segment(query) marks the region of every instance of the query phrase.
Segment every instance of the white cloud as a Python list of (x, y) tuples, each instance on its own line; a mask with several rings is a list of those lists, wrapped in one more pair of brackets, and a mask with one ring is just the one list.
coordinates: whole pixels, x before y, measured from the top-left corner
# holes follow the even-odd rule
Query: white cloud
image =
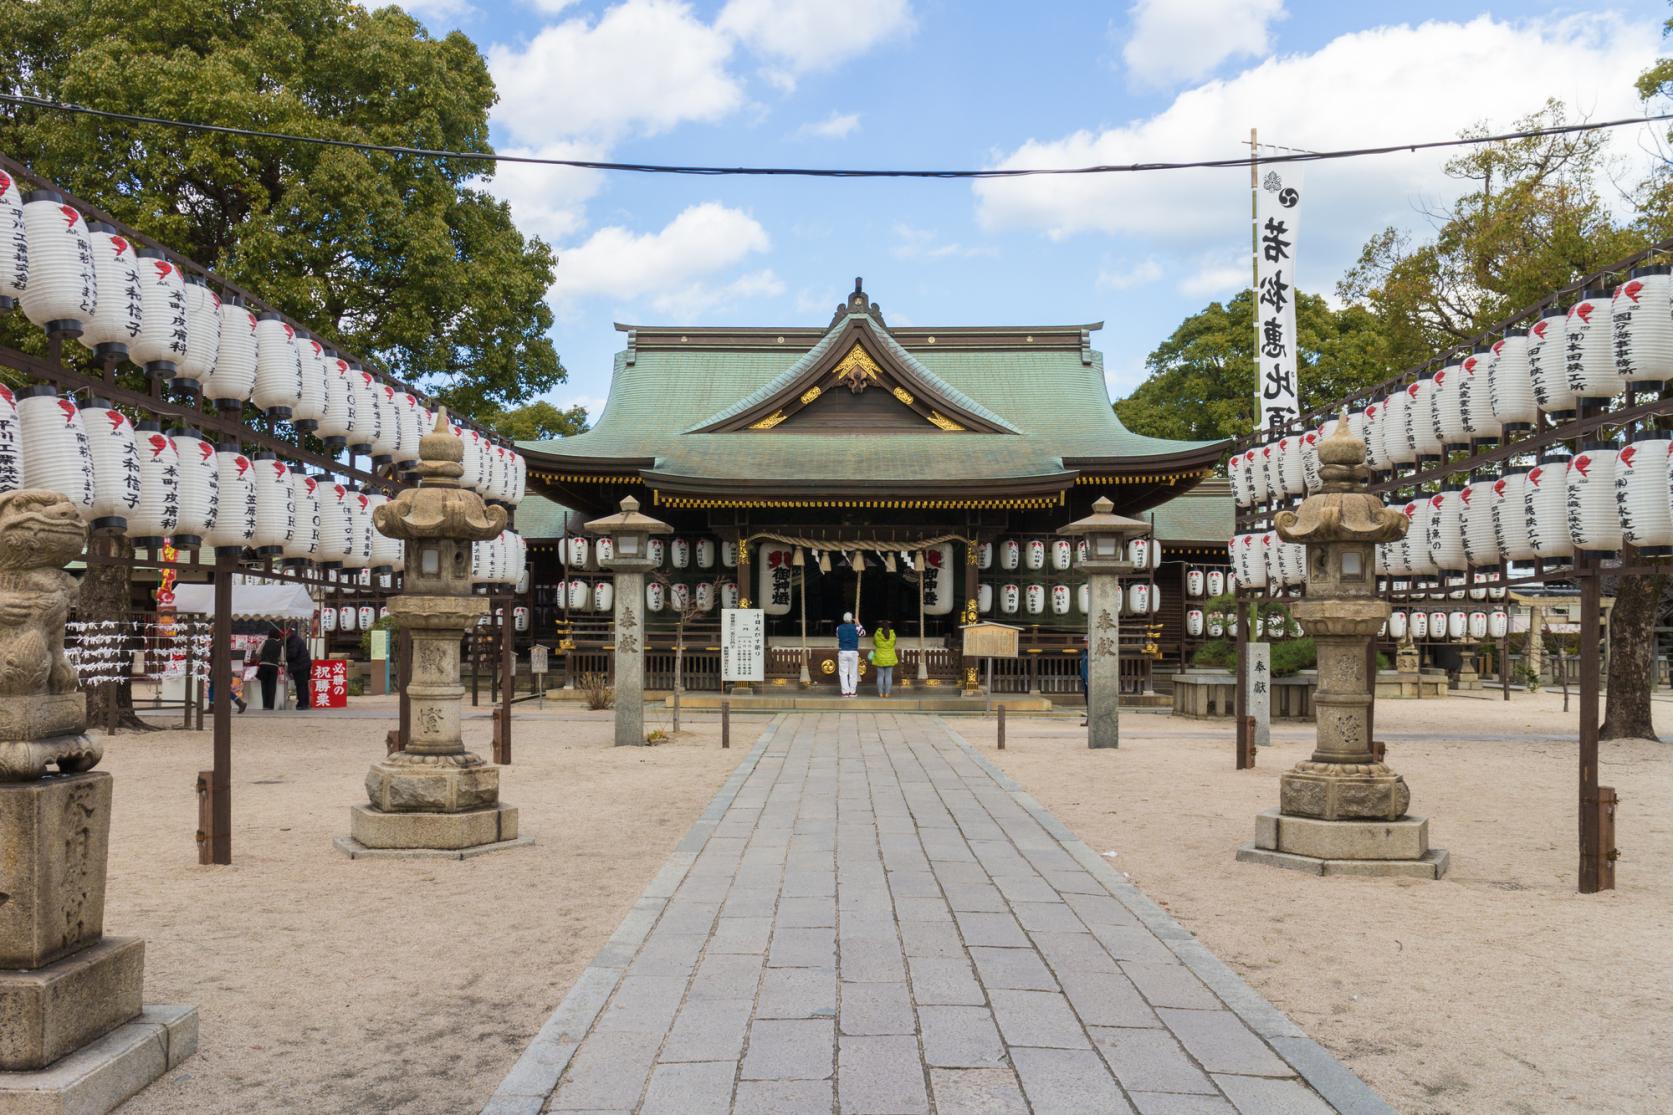
[(907, 35), (914, 25), (908, 0), (848, 0), (844, 4), (825, 0), (728, 0), (714, 25), (769, 60), (768, 78), (785, 87), (793, 87), (797, 77), (805, 73), (827, 70), (866, 52), (884, 39)]
[(1249, 286), (1252, 281), (1251, 263), (1247, 256), (1218, 257), (1211, 256), (1200, 259), (1192, 272), (1179, 280), (1177, 286), (1179, 292), (1190, 297), (1204, 299), (1233, 294)]
[(959, 242), (943, 240), (935, 230), (917, 228), (903, 223), (897, 223), (893, 227), (895, 242), (891, 249), (892, 254), (901, 259), (942, 259), (959, 257), (990, 256), (996, 254), (993, 248), (981, 245), (968, 246)]
[[(525, 235), (537, 235), (552, 245), (578, 233), (585, 225), (585, 203), (597, 194), (605, 184), (603, 172), (511, 162), (497, 164), (494, 177), (483, 185), (494, 195), (510, 203), (517, 226)], [(597, 145), (577, 143), (554, 143), (535, 148), (504, 148), (502, 154), (594, 161), (606, 160), (609, 151)]]
[[(1100, 132), (1080, 131), (1057, 139), (1031, 140), (997, 161), (1002, 167), (1061, 166), (1235, 157), (1251, 123), (1270, 141), (1314, 150), (1446, 137), (1483, 120), (1503, 128), (1557, 96), (1594, 119), (1629, 116), (1640, 111), (1630, 79), (1653, 61), (1660, 38), (1657, 24), (1590, 12), (1586, 16), (1512, 24), (1483, 16), (1465, 24), (1438, 22), (1374, 29), (1341, 36), (1312, 54), (1269, 59), (1235, 76), (1186, 90), (1159, 114)], [(1035, 228), (1056, 239), (1087, 232), (1130, 235), (1175, 251), (1241, 252), (1248, 241), (1249, 202), (1246, 170), (1230, 169), (984, 180), (973, 186), (981, 224), (990, 229)], [(1451, 151), (1369, 157), (1309, 165), (1300, 277), (1312, 290), (1331, 286), (1368, 236), (1388, 224), (1412, 225), (1416, 200), (1448, 202), (1463, 188), (1440, 172)], [(1636, 149), (1640, 128), (1615, 131), (1611, 149), (1645, 167), (1648, 157)]]
[(617, 225), (599, 229), (581, 246), (562, 250), (551, 297), (560, 303), (580, 297), (602, 295), (625, 301), (648, 296), (674, 297), (707, 276), (728, 268), (752, 254), (767, 251), (771, 242), (764, 228), (750, 215), (714, 202), (706, 202), (686, 208), (659, 232), (637, 233)]
[(578, 0), (523, 0), (527, 5), (535, 10), (547, 15), (558, 14), (572, 6)]
[(861, 116), (857, 113), (840, 113), (833, 111), (824, 121), (805, 123), (795, 133), (796, 138), (844, 139), (858, 129)]
[(404, 0), (401, 6), (411, 15), (428, 24), (439, 24), (446, 27), (467, 16), (476, 15), (475, 6), (467, 0)]
[(1153, 257), (1148, 257), (1136, 264), (1125, 262), (1101, 268), (1096, 280), (1099, 287), (1114, 290), (1124, 290), (1156, 282), (1164, 275), (1162, 265)]
[(715, 284), (704, 281), (693, 282), (651, 298), (652, 307), (667, 318), (693, 321), (707, 314), (732, 307), (741, 302), (754, 299), (775, 298), (784, 293), (785, 285), (770, 268), (743, 274), (729, 282)]
[(1264, 57), (1270, 49), (1269, 24), (1285, 16), (1283, 0), (1144, 0), (1140, 0), (1131, 7), (1132, 32), (1123, 49), (1123, 57), (1133, 78), (1143, 85), (1162, 86), (1203, 78), (1225, 60), (1235, 57)]
[(492, 116), (520, 144), (536, 146), (568, 139), (612, 140), (626, 134), (654, 134), (688, 121), (715, 121), (738, 109), (745, 102), (742, 88), (726, 68), (732, 51), (732, 40), (696, 18), (688, 5), (678, 0), (627, 0), (605, 11), (595, 23), (583, 15), (546, 27), (521, 48), (496, 44), (487, 50), (490, 69), (501, 99)]

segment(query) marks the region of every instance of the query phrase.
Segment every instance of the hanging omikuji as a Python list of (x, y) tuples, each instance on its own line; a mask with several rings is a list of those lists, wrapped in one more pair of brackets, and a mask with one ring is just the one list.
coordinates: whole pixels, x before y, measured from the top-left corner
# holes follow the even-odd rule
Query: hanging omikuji
[(256, 331), (257, 353), (257, 371), (250, 401), (262, 409), (270, 420), (288, 421), (302, 393), (300, 363), (294, 340), (294, 328), (277, 313), (267, 312), (258, 315)]
[(294, 345), (297, 351), (299, 375), (299, 392), (291, 414), (291, 423), (298, 432), (307, 433), (316, 432), (327, 407), (327, 370), (323, 345), (307, 331), (297, 330), (294, 336)]
[(91, 530), (118, 533), (126, 532), (128, 516), (138, 508), (141, 494), (140, 466), (133, 428), (125, 415), (114, 409), (108, 401), (95, 398), (81, 413), (82, 424), (88, 439), (90, 455), (93, 463), (94, 504), (89, 514)]
[(332, 453), (342, 452), (354, 425), (358, 395), (353, 386), (354, 375), (351, 371), (349, 362), (338, 355), (333, 354), (325, 361), (325, 404), (316, 431)]
[(290, 479), (295, 512), (293, 532), (282, 553), (287, 564), (298, 566), (308, 564), (318, 558), (321, 533), (321, 508), (318, 479), (308, 475), (299, 467), (291, 470)]
[(328, 569), (339, 569), (348, 561), (355, 548), (355, 527), (350, 508), (350, 491), (345, 484), (325, 479), (316, 490), (320, 503), (320, 538), (316, 559), (319, 564)]
[(89, 439), (82, 422), (80, 411), (72, 399), (59, 396), (55, 388), (44, 384), (21, 389), (17, 392), (22, 470), (21, 487), (46, 489), (57, 492), (69, 500), (85, 518), (91, 518), (95, 503), (94, 470)]
[(1460, 363), (1461, 381), (1459, 395), (1459, 405), (1464, 427), (1472, 440), (1498, 440), (1502, 435), (1502, 428), (1492, 409), (1490, 395), (1490, 378), (1497, 359), (1491, 347), (1483, 345), (1478, 347)]
[(1493, 517), (1493, 487), (1498, 478), (1487, 478), (1472, 482), (1460, 492), (1461, 510), (1461, 535), (1467, 564), (1473, 569), (1495, 569), (1500, 563), (1500, 553)]
[(1528, 473), (1520, 469), (1510, 469), (1493, 484), (1493, 517), (1501, 554), (1506, 562), (1530, 561), (1536, 556), (1530, 534), (1526, 498)]
[(1517, 328), (1507, 331), (1506, 336), (1492, 346), (1495, 358), (1489, 369), (1488, 390), (1491, 409), (1505, 437), (1530, 431), (1537, 420), (1537, 410), (1528, 358), (1529, 339), (1526, 329)]
[(1566, 477), (1568, 526), (1576, 551), (1612, 556), (1622, 545), (1622, 528), (1615, 496), (1616, 448), (1599, 441), (1587, 441), (1570, 462)]
[(1565, 367), (1569, 388), (1582, 403), (1599, 404), (1624, 390), (1624, 381), (1616, 368), (1613, 332), (1611, 328), (1608, 291), (1592, 288), (1584, 292), (1568, 310), (1565, 327)]
[(1427, 528), (1428, 547), (1436, 567), (1441, 573), (1462, 573), (1467, 567), (1462, 536), (1462, 500), (1460, 487), (1450, 484), (1430, 499), (1430, 518)]
[(1673, 444), (1665, 430), (1639, 430), (1632, 442), (1620, 450), (1617, 461), (1616, 495), (1623, 542), (1637, 546), (1641, 556), (1666, 556), (1673, 553), (1673, 511), (1669, 498), (1669, 451)]
[(28, 284), (29, 270), (28, 243), (18, 185), (5, 171), (0, 170), (0, 310), (10, 310)]
[(174, 377), (178, 363), (187, 353), (187, 319), (184, 281), (177, 265), (167, 259), (160, 249), (144, 247), (138, 249), (136, 266), (143, 312), (140, 331), (129, 345), (129, 359), (155, 379), (170, 379)]
[(1616, 288), (1611, 300), (1611, 320), (1616, 370), (1625, 383), (1659, 385), (1673, 377), (1673, 283), (1666, 263), (1635, 268), (1627, 281)]
[(208, 543), (218, 549), (226, 548), (238, 552), (250, 544), (255, 534), (256, 524), (255, 488), (252, 463), (235, 441), (217, 445), (219, 497), (215, 524), (210, 533)]
[(222, 324), (221, 301), (200, 276), (186, 275), (184, 287), (186, 319), (186, 340), (185, 351), (176, 362), (174, 379), (177, 384), (189, 390), (201, 390), (203, 383), (213, 372), (219, 347)]
[(1568, 381), (1565, 350), (1567, 314), (1553, 302), (1542, 318), (1530, 327), (1528, 350), (1530, 376), (1539, 409), (1558, 419), (1572, 418), (1576, 407), (1576, 396)]
[(257, 317), (234, 297), (229, 296), (221, 300), (220, 310), (221, 326), (213, 369), (203, 380), (202, 395), (224, 409), (236, 411), (251, 397), (257, 373)]
[(182, 549), (196, 549), (206, 544), (217, 520), (219, 497), (219, 465), (214, 446), (195, 429), (178, 427), (168, 433), (179, 460), (179, 502), (177, 519), (172, 534), (173, 544)]
[(1528, 472), (1525, 493), (1525, 515), (1532, 547), (1537, 557), (1544, 559), (1567, 557), (1573, 555), (1573, 542), (1569, 532), (1567, 490), (1568, 456), (1566, 450), (1554, 447), (1542, 454), (1539, 463)]
[(132, 245), (110, 225), (102, 222), (88, 222), (95, 286), (102, 294), (93, 312), (84, 323), (78, 340), (100, 357), (127, 357), (130, 343), (140, 334), (143, 313), (139, 275), (136, 269), (136, 256)]
[(85, 221), (77, 210), (65, 203), (62, 195), (52, 190), (38, 190), (27, 193), (23, 209), (29, 264), (29, 281), (18, 297), (28, 319), (51, 335), (77, 336), (96, 311), (98, 298), (91, 243)]
[(256, 520), (249, 544), (256, 554), (263, 556), (281, 556), (295, 529), (295, 511), (294, 494), (288, 467), (271, 451), (261, 451), (252, 456), (252, 475), (255, 491)]

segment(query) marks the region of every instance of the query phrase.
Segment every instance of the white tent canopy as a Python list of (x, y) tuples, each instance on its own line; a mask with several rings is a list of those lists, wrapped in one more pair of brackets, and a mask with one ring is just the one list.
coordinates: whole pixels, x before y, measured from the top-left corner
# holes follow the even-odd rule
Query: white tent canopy
[[(314, 614), (315, 607), (305, 587), (297, 584), (234, 584), (232, 588), (232, 613), (236, 619), (308, 619)], [(175, 588), (175, 606), (177, 611), (213, 615), (215, 611), (213, 584), (177, 584)]]

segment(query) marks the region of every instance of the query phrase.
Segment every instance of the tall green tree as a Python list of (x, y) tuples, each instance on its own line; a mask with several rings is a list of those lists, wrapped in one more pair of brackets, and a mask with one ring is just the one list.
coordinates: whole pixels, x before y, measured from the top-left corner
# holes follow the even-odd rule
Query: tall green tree
[[(453, 411), (470, 415), (521, 402), (558, 384), (565, 374), (547, 334), (553, 318), (544, 300), (556, 262), (547, 244), (520, 235), (505, 205), (481, 189), (492, 164), (375, 153), (115, 122), (27, 107), (0, 110), (0, 150), (270, 301), (331, 342), (382, 359), (398, 374), (439, 395)], [(496, 98), (485, 60), (471, 40), (456, 32), (436, 40), (398, 7), (369, 10), (345, 0), (133, 4), (127, 0), (42, 0), (8, 5), (0, 38), (0, 89), (130, 113), (377, 144), (488, 152), (488, 112)]]
[(497, 411), (482, 418), (483, 422), (498, 433), (518, 441), (540, 441), (572, 436), (588, 429), (588, 411), (582, 406), (576, 404), (562, 410), (546, 400), (537, 400), (521, 407)]
[[(1240, 437), (1255, 425), (1256, 357), (1252, 291), (1244, 290), (1225, 303), (1215, 302), (1189, 317), (1147, 357), (1148, 379), (1129, 396), (1115, 404), (1116, 412), (1128, 429), (1150, 436), (1194, 440)], [(1318, 405), (1388, 376), (1392, 371), (1383, 335), (1369, 311), (1360, 306), (1334, 311), (1322, 297), (1302, 292), (1296, 300), (1299, 372), (1304, 406)]]

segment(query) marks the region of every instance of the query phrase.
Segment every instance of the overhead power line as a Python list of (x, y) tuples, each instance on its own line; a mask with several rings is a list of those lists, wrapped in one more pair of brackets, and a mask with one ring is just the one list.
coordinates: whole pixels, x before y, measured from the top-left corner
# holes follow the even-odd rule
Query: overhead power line
[[(119, 121), (240, 137), (344, 148), (379, 153), (477, 162), (529, 164), (611, 172), (712, 176), (781, 176), (831, 178), (983, 179), (1134, 173), (1190, 169), (1247, 168), (1252, 160), (1248, 157), (1185, 161), (1162, 161), (1055, 168), (1022, 168), (967, 170), (926, 170), (683, 165), (611, 162), (387, 145), (124, 113), (22, 95), (0, 93), (0, 103)], [(1257, 156), (1260, 165), (1313, 162), (1476, 145), (1512, 140), (1588, 132), (1673, 119), (1673, 112), (1603, 121), (1573, 124), (1457, 138), (1315, 152), (1295, 151), (1289, 154)]]

